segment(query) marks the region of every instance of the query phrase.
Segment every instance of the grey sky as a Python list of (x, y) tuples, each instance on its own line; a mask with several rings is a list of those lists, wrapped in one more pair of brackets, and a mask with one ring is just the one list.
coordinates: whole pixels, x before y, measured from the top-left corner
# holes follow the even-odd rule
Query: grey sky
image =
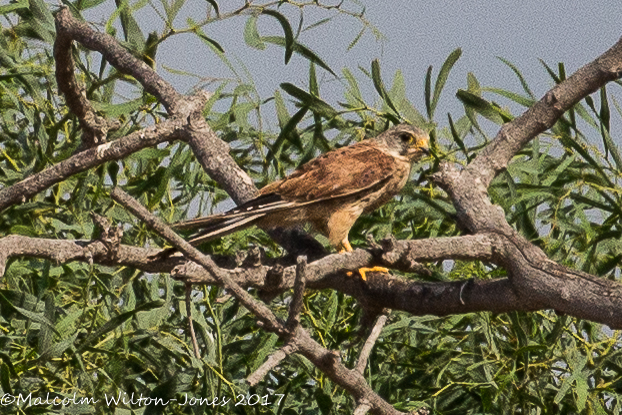
[[(463, 54), (449, 79), (437, 112), (439, 124), (446, 124), (445, 112), (461, 113), (461, 105), (453, 95), (458, 88), (466, 88), (466, 72), (473, 72), (483, 86), (493, 86), (520, 92), (520, 84), (510, 70), (495, 57), (501, 56), (513, 63), (522, 71), (535, 94), (539, 97), (553, 84), (537, 59), (542, 58), (552, 67), (563, 60), (569, 74), (608, 48), (622, 35), (622, 28), (619, 24), (622, 13), (622, 2), (602, 0), (585, 1), (531, 0), (519, 2), (510, 0), (486, 1), (469, 0), (459, 1), (410, 1), (406, 0), (384, 1), (360, 0), (366, 7), (366, 17), (381, 30), (387, 39), (380, 42), (368, 31), (354, 48), (347, 52), (347, 46), (361, 28), (354, 19), (342, 17), (302, 35), (300, 41), (318, 53), (334, 71), (340, 74), (343, 67), (349, 68), (361, 81), (361, 86), (368, 98), (373, 101), (375, 94), (371, 81), (365, 79), (358, 66), (369, 69), (373, 58), (380, 58), (384, 81), (389, 84), (396, 69), (401, 69), (406, 80), (409, 99), (423, 112), (423, 83), (427, 67), (433, 64), (436, 73), (449, 53), (456, 48), (462, 48)], [(207, 26), (206, 33), (222, 45), (232, 61), (238, 58), (249, 67), (259, 92), (264, 98), (272, 95), (280, 82), (290, 82), (303, 87), (307, 85), (308, 61), (295, 56), (286, 67), (283, 63), (284, 49), (271, 45), (261, 52), (244, 45), (242, 30), (247, 18), (243, 16)], [(185, 93), (197, 83), (197, 79), (167, 73), (163, 67), (191, 72), (203, 77), (231, 77), (230, 71), (193, 34), (174, 37), (160, 48), (158, 54), (159, 72)], [(333, 104), (342, 99), (342, 86), (330, 75), (322, 70), (321, 96)], [(176, 22), (178, 27), (184, 27), (187, 15), (199, 20), (205, 13), (207, 1), (189, 0)], [(163, 23), (148, 5), (136, 15), (144, 29), (162, 31)], [(282, 35), (282, 31), (273, 17), (261, 16), (258, 29), (262, 35)], [(222, 12), (241, 5), (242, 1), (218, 1)], [(305, 25), (324, 17), (325, 13), (313, 12), (307, 15)], [(90, 20), (98, 20), (95, 13), (89, 13)], [(113, 7), (113, 2), (109, 1), (103, 7)]]

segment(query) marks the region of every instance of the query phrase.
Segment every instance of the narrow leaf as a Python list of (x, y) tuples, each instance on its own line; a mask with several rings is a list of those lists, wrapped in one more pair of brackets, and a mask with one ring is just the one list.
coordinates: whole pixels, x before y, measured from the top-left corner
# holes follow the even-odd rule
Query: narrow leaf
[(164, 304), (164, 300), (156, 300), (142, 305), (131, 311), (126, 312), (116, 316), (111, 319), (89, 336), (77, 347), (77, 351), (79, 352), (88, 346), (98, 338), (104, 334), (114, 330), (137, 313), (141, 311), (149, 310), (155, 308), (160, 307)]
[(500, 125), (507, 121), (511, 120), (511, 115), (505, 113), (499, 108), (490, 103), (484, 99), (464, 90), (458, 90), (456, 97), (466, 106), (473, 109), (488, 119)]
[(454, 140), (457, 144), (460, 149), (463, 153), (468, 161), (470, 161), (470, 157), (467, 149), (464, 143), (464, 142), (458, 133), (456, 129), (452, 118), (449, 112), (448, 115), (448, 119), (452, 136)]
[(429, 120), (432, 120), (431, 103), (431, 76), (433, 67), (429, 66), (427, 70), (425, 80), (424, 95), (427, 115)]
[(127, 0), (115, 0), (116, 5), (119, 10), (121, 23), (125, 39), (132, 47), (134, 51), (142, 51), (145, 49), (146, 39), (141, 30), (139, 25), (132, 15), (132, 10)]
[(284, 91), (301, 101), (301, 106), (307, 107), (314, 112), (316, 112), (323, 117), (327, 119), (335, 118), (339, 113), (327, 103), (319, 98), (314, 96), (290, 83), (283, 83), (279, 85)]
[[(293, 51), (310, 61), (330, 72), (333, 76), (337, 77), (336, 73), (314, 52), (310, 49), (303, 45), (297, 42), (295, 42), (293, 46)], [(273, 36), (269, 36), (260, 38), (265, 42), (276, 44), (282, 46), (286, 46), (286, 41), (283, 37)]]
[(220, 17), (219, 7), (216, 1), (214, 0), (205, 0), (214, 8), (217, 17)]
[(445, 61), (442, 66), (436, 81), (435, 83), (434, 92), (430, 108), (430, 117), (432, 118), (441, 95), (443, 89), (448, 78), (450, 72), (453, 67), (462, 54), (460, 47), (451, 53)]
[(528, 94), (531, 99), (535, 101), (536, 97), (535, 96), (530, 89), (527, 83), (521, 73), (516, 66), (512, 64), (512, 63), (501, 57), (497, 57), (498, 59), (506, 65), (515, 73), (519, 80), (524, 91)]
[(278, 12), (268, 9), (263, 9), (262, 13), (273, 17), (277, 19), (283, 28), (285, 40), (285, 64), (287, 64), (290, 60), (294, 51), (294, 46), (295, 42), (292, 28), (287, 19), (287, 18)]
[(263, 50), (266, 48), (265, 44), (262, 40), (258, 32), (257, 23), (258, 17), (252, 14), (247, 21), (244, 30), (244, 39), (247, 45), (251, 47), (256, 49)]
[(395, 114), (399, 115), (399, 112), (391, 100), (387, 92), (381, 77), (381, 73), (380, 66), (378, 59), (374, 59), (372, 62), (372, 70), (371, 74), (373, 83), (375, 88), (378, 93), (389, 107), (395, 112)]

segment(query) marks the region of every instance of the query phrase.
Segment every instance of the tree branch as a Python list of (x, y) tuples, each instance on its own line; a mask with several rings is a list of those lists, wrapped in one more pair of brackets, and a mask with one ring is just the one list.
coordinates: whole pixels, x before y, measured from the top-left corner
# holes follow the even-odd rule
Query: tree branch
[(247, 377), (246, 381), (250, 386), (254, 386), (258, 384), (264, 377), (282, 361), (291, 354), (296, 352), (297, 348), (294, 344), (288, 343), (283, 347), (278, 350), (269, 357), (257, 370)]
[(5, 209), (17, 203), (23, 203), (29, 198), (57, 183), (79, 173), (98, 166), (109, 161), (120, 160), (144, 148), (151, 147), (163, 142), (176, 140), (185, 138), (182, 133), (184, 128), (183, 120), (172, 118), (164, 122), (133, 133), (120, 139), (85, 150), (70, 157), (9, 187), (0, 190), (0, 211)]
[(179, 107), (183, 102), (182, 96), (166, 81), (159, 76), (155, 71), (144, 62), (136, 58), (124, 48), (119, 45), (115, 38), (107, 34), (94, 31), (85, 23), (74, 18), (67, 6), (61, 8), (55, 17), (57, 33), (66, 49), (66, 44), (72, 40), (79, 42), (87, 48), (101, 53), (104, 59), (117, 69), (121, 73), (130, 75), (136, 79), (142, 84), (146, 91), (155, 96), (165, 107), (170, 115), (179, 112)]
[(530, 141), (539, 134), (552, 127), (563, 114), (581, 100), (606, 84), (622, 76), (622, 38), (596, 59), (578, 70), (571, 76), (546, 93), (543, 98), (527, 110), (524, 114), (503, 126), (493, 141), (481, 151), (473, 161), (467, 166), (468, 176), (478, 176), (484, 187), (488, 187), (493, 178), (501, 171), (506, 168), (512, 157)]
[(356, 371), (363, 375), (370, 355), (374, 345), (379, 337), (386, 322), (388, 317), (387, 315), (380, 315), (377, 319), (361, 351), (355, 367)]
[(106, 120), (98, 116), (86, 96), (86, 91), (80, 86), (75, 77), (75, 63), (72, 56), (71, 45), (72, 40), (59, 24), (60, 20), (56, 19), (56, 25), (57, 35), (54, 45), (54, 56), (56, 64), (56, 77), (59, 90), (64, 94), (66, 103), (70, 110), (77, 116), (83, 132), (81, 149), (86, 149), (105, 142), (108, 129)]
[(276, 333), (281, 337), (291, 338), (292, 344), (299, 352), (313, 363), (332, 380), (346, 389), (357, 401), (363, 398), (370, 400), (372, 413), (385, 415), (401, 415), (402, 413), (396, 410), (373, 391), (358, 372), (347, 369), (334, 354), (321, 346), (309, 336), (309, 334), (298, 325), (295, 333), (289, 333), (268, 307), (256, 300), (245, 290), (237, 284), (225, 273), (221, 272), (214, 262), (176, 234), (159, 219), (149, 212), (129, 195), (118, 188), (114, 188), (111, 194), (113, 199), (124, 206), (162, 237), (172, 244), (188, 258), (199, 264), (230, 291), (246, 308), (259, 318), (261, 325), (268, 330)]

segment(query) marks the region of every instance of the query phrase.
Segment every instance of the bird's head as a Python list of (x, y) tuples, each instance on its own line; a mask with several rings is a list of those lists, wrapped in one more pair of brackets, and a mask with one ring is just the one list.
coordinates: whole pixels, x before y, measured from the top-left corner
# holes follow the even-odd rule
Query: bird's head
[(389, 150), (409, 159), (412, 162), (419, 160), (425, 155), (430, 155), (429, 142), (429, 135), (421, 129), (408, 124), (401, 124), (388, 130), (376, 137), (376, 140), (382, 141), (389, 149)]

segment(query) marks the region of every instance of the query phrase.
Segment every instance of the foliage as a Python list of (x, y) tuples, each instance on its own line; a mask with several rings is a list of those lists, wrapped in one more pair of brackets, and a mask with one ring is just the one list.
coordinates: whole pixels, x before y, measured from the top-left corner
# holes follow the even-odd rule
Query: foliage
[[(12, 259), (0, 284), (0, 393), (38, 397), (94, 397), (99, 403), (66, 406), (15, 404), (3, 407), (2, 413), (146, 413), (326, 414), (351, 413), (354, 405), (347, 394), (301, 357), (289, 358), (253, 389), (243, 382), (281, 344), (274, 335), (260, 330), (250, 314), (217, 287), (195, 289), (192, 306), (204, 358), (194, 359), (187, 332), (184, 286), (167, 276), (81, 263), (55, 264), (35, 258)], [(365, 233), (407, 239), (457, 235), (453, 207), (442, 191), (429, 185), (427, 176), (442, 159), (466, 164), (490, 139), (486, 132), (514, 118), (513, 111), (486, 97), (501, 97), (509, 105), (529, 107), (535, 99), (516, 66), (504, 61), (524, 86), (520, 93), (481, 86), (472, 73), (456, 96), (464, 105), (464, 114), (437, 119), (441, 94), (461, 51), (452, 52), (435, 77), (432, 66), (425, 76), (425, 117), (407, 100), (403, 75), (397, 71), (389, 87), (376, 60), (358, 77), (345, 67), (339, 77), (345, 87), (343, 102), (333, 106), (321, 97), (317, 71), (337, 74), (300, 40), (302, 31), (283, 9), (300, 7), (279, 2), (231, 11), (220, 10), (216, 1), (208, 1), (208, 18), (173, 28), (184, 1), (160, 4), (165, 30), (145, 37), (133, 13), (144, 4), (119, 1), (104, 30), (114, 35), (119, 20), (125, 46), (152, 64), (159, 44), (180, 33), (192, 33), (231, 68), (233, 80), (219, 85), (204, 112), (216, 134), (229, 143), (236, 161), (262, 186), (322, 152), (380, 132), (394, 122), (409, 121), (429, 129), (435, 146), (435, 161), (422, 165), (401, 196), (376, 212), (359, 220), (351, 232), (352, 245), (365, 246)], [(401, 411), (427, 405), (439, 414), (486, 413), (621, 413), (621, 366), (619, 332), (548, 311), (494, 315), (486, 312), (439, 318), (394, 313), (375, 348), (365, 375), (374, 389)], [(620, 182), (622, 158), (612, 140), (612, 119), (622, 115), (618, 102), (604, 89), (580, 103), (547, 133), (529, 144), (492, 186), (493, 202), (503, 208), (511, 225), (541, 246), (552, 259), (606, 278), (619, 279), (622, 204)], [(186, 145), (143, 150), (124, 160), (70, 178), (26, 202), (2, 212), (0, 233), (63, 239), (93, 238), (92, 211), (132, 226), (125, 231), (124, 243), (141, 245), (157, 243), (147, 229), (110, 201), (106, 190), (117, 183), (170, 223), (198, 212), (209, 214), (229, 198), (203, 171)], [(7, 187), (70, 156), (80, 143), (77, 119), (68, 112), (56, 90), (51, 51), (54, 35), (52, 10), (40, 0), (17, 1), (0, 7), (6, 22), (0, 41), (0, 183)], [(108, 138), (115, 139), (163, 118), (162, 108), (136, 82), (99, 61), (88, 51), (77, 46), (74, 53), (88, 96), (102, 115), (120, 120), (120, 127)], [(285, 60), (306, 59), (310, 64), (308, 86), (284, 81), (272, 98), (259, 97), (253, 85), (230, 60), (216, 38), (206, 36), (205, 26), (228, 18), (246, 18), (244, 37), (249, 46), (262, 50), (268, 43), (283, 47)], [(322, 291), (307, 294), (302, 323), (324, 347), (341, 351), (344, 362), (352, 366), (360, 348), (358, 325), (361, 312), (354, 300), (338, 292)], [(264, 247), (269, 255), (281, 255), (281, 250), (260, 230), (248, 230), (208, 244), (207, 253), (231, 255), (254, 244)], [(505, 272), (480, 263), (429, 264), (437, 280), (500, 277)], [(109, 404), (106, 399), (121, 394), (165, 399), (207, 398), (232, 401), (224, 406)], [(270, 19), (282, 29), (284, 36), (260, 36), (257, 19)], [(277, 114), (278, 132), (263, 128), (262, 116), (268, 106)], [(362, 32), (376, 30), (362, 16), (343, 8), (333, 10), (359, 20)], [(136, 99), (120, 100), (118, 90), (128, 83), (139, 92)], [(379, 95), (370, 99), (360, 93), (359, 82), (371, 82)], [(80, 1), (70, 4), (76, 15), (101, 2)], [(271, 303), (276, 312), (285, 315), (288, 292)], [(555, 83), (566, 78), (562, 64), (555, 70), (543, 65)]]

